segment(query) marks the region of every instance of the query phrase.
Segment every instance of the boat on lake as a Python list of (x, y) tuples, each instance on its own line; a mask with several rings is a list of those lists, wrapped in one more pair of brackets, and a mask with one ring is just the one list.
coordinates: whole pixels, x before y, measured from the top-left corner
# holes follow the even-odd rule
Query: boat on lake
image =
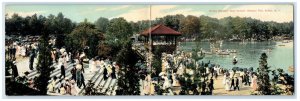
[(225, 50), (220, 50), (216, 53), (219, 55), (230, 55), (230, 52)]
[(228, 52), (233, 53), (237, 53), (237, 51), (235, 50), (231, 50)]

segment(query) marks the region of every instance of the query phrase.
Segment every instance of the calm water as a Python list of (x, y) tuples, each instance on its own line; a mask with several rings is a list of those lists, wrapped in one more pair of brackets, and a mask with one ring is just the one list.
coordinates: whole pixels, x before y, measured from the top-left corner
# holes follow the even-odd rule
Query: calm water
[[(231, 69), (233, 66), (232, 61), (234, 56), (236, 56), (238, 60), (238, 62), (235, 66), (246, 68), (252, 67), (257, 68), (259, 65), (259, 59), (262, 53), (264, 52), (267, 54), (268, 58), (268, 65), (271, 66), (271, 69), (280, 68), (284, 69), (286, 72), (288, 69), (288, 67), (293, 65), (294, 63), (294, 59), (293, 42), (288, 43), (274, 42), (258, 42), (254, 43), (248, 42), (243, 44), (239, 42), (223, 42), (221, 49), (233, 49), (237, 50), (237, 53), (235, 53), (228, 55), (215, 55), (217, 54), (210, 55), (205, 55), (205, 58), (199, 61), (207, 62), (210, 60), (211, 63), (221, 64), (221, 67)], [(194, 42), (185, 42), (180, 44), (181, 49), (189, 51), (190, 50), (197, 47), (197, 45), (196, 44), (205, 50), (208, 51), (210, 50), (210, 46), (209, 42), (202, 42), (198, 43)], [(284, 46), (278, 46), (282, 44), (286, 45)], [(266, 51), (267, 49), (271, 49), (271, 51)]]

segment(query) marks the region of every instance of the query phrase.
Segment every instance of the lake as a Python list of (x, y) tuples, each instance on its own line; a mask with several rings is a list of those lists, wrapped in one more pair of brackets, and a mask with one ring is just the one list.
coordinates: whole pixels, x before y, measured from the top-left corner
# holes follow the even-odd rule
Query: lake
[[(270, 70), (271, 69), (281, 68), (286, 72), (288, 71), (288, 67), (294, 65), (294, 53), (293, 42), (286, 43), (278, 42), (274, 42), (268, 41), (270, 42), (247, 42), (243, 43), (239, 42), (223, 42), (221, 49), (229, 49), (229, 50), (233, 49), (237, 51), (237, 53), (233, 53), (229, 55), (219, 55), (215, 54), (209, 55), (205, 55), (204, 59), (200, 60), (204, 62), (205, 63), (209, 61), (209, 59), (211, 63), (215, 63), (220, 65), (221, 67), (225, 68), (230, 69), (235, 66), (232, 63), (233, 57), (236, 56), (238, 60), (237, 67), (247, 68), (252, 67), (256, 69), (259, 65), (259, 59), (262, 53), (266, 53), (268, 57), (268, 66), (271, 66)], [(184, 42), (180, 43), (180, 49), (181, 49), (185, 51), (189, 51), (196, 48), (197, 46), (200, 47), (206, 51), (210, 51), (210, 46), (209, 42)], [(272, 51), (267, 51), (269, 49)]]

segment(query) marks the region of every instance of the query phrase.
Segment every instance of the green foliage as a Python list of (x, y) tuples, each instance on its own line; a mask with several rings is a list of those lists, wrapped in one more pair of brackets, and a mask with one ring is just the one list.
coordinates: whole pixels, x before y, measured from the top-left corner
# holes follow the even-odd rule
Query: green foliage
[(107, 30), (108, 25), (109, 23), (109, 19), (102, 17), (101, 17), (97, 19), (95, 23), (94, 23), (97, 29), (101, 32), (105, 33)]
[(117, 54), (121, 48), (122, 48), (124, 44), (133, 33), (132, 30), (131, 25), (123, 18), (113, 18), (115, 19), (111, 19), (108, 26), (107, 31), (104, 35), (105, 39), (106, 37), (105, 43), (112, 48), (112, 50), (110, 54), (113, 55)]
[(38, 95), (42, 94), (38, 91), (34, 89), (30, 88), (26, 85), (25, 84), (14, 81), (10, 81), (12, 80), (6, 78), (5, 83), (5, 94), (9, 96), (17, 96), (32, 95)]
[(271, 89), (271, 86), (269, 76), (269, 72), (270, 72), (267, 62), (267, 58), (268, 58), (266, 54), (267, 53), (262, 53), (262, 54), (259, 61), (258, 75), (257, 76), (258, 80), (257, 78), (258, 82), (257, 80), (258, 86), (258, 93), (261, 95), (271, 95), (271, 92), (272, 94), (270, 87)]
[(42, 35), (42, 32), (41, 34), (43, 24), (44, 24), (46, 20), (49, 24), (47, 27), (49, 28), (49, 34), (63, 34), (70, 33), (73, 29), (75, 25), (70, 19), (64, 17), (62, 13), (58, 13), (57, 17), (51, 14), (47, 17), (47, 18), (41, 15), (39, 16), (36, 15), (38, 14), (35, 14), (31, 16), (22, 17), (17, 14), (13, 14), (10, 18), (6, 16), (5, 22), (5, 26), (6, 34), (9, 35), (15, 34), (16, 35)]
[[(276, 36), (286, 36), (292, 39), (294, 32), (294, 26), (293, 22), (287, 22), (279, 23), (271, 21), (261, 21), (256, 19), (243, 17), (227, 17), (220, 19), (212, 18), (208, 16), (203, 16), (198, 17), (190, 15), (186, 16), (179, 14), (175, 15), (168, 15), (161, 18), (157, 18), (154, 20), (145, 20), (134, 22), (128, 22), (123, 18), (115, 18), (111, 20), (101, 17), (95, 22), (95, 28), (101, 32), (106, 33), (105, 36), (108, 40), (105, 42), (111, 45), (108, 46), (119, 47), (119, 50), (121, 46), (117, 46), (122, 43), (123, 39), (130, 37), (133, 33), (139, 33), (153, 25), (162, 24), (171, 28), (184, 34), (183, 36), (187, 38), (196, 38), (197, 40), (206, 38), (219, 39), (229, 39), (234, 37), (237, 38), (249, 40), (251, 39), (260, 40), (269, 40)], [(17, 14), (13, 14), (11, 17), (5, 16), (5, 29), (7, 35), (15, 34), (20, 35), (41, 35), (40, 31), (41, 29), (40, 25), (47, 21), (51, 22), (49, 26), (51, 34), (63, 34), (70, 33), (74, 29), (75, 25), (70, 19), (64, 17), (63, 13), (58, 13), (57, 17), (51, 14), (47, 18), (41, 15), (38, 18), (36, 14), (31, 16), (22, 17)], [(115, 49), (118, 50), (118, 48)]]
[(137, 56), (134, 52), (131, 47), (131, 40), (130, 42), (129, 40), (124, 43), (125, 44), (122, 48), (118, 54), (116, 58), (117, 63), (120, 64), (121, 70), (120, 74), (119, 72), (120, 77), (118, 80), (118, 86), (117, 95), (139, 95), (140, 93), (140, 89), (139, 91), (140, 86), (139, 83), (140, 77), (138, 73), (138, 67), (135, 67), (135, 63), (136, 64), (138, 60)]
[(37, 88), (40, 92), (40, 95), (46, 95), (47, 93), (47, 88), (48, 82), (50, 79), (50, 72), (54, 69), (52, 68), (51, 67), (52, 63), (51, 58), (51, 51), (50, 53), (51, 47), (48, 42), (49, 38), (49, 30), (48, 28), (49, 22), (45, 22), (43, 26), (43, 32), (40, 32), (43, 34), (39, 43), (40, 44), (39, 49), (38, 62), (36, 67), (39, 74), (40, 74), (34, 82)]
[[(89, 47), (89, 49), (88, 53), (86, 53), (89, 58), (99, 55), (104, 55), (107, 53), (102, 52), (103, 50), (108, 51), (107, 46), (104, 45), (104, 37), (102, 33), (98, 31), (95, 27), (95, 25), (90, 23), (86, 20), (83, 22), (79, 23), (71, 33), (67, 35), (66, 39), (65, 37), (65, 42), (67, 50), (69, 50), (73, 53), (78, 50), (83, 49), (87, 46)], [(105, 54), (102, 54), (103, 53)]]
[(5, 76), (8, 76), (12, 74), (9, 72), (12, 68), (13, 63), (12, 62), (11, 60), (5, 60)]
[(278, 73), (277, 74), (276, 70), (272, 70), (272, 75), (273, 77), (271, 83), (271, 95), (280, 95), (284, 93), (283, 91), (284, 90), (280, 88), (277, 84), (278, 80), (279, 82)]
[(189, 16), (186, 17), (180, 21), (180, 32), (184, 33), (184, 36), (190, 38), (191, 38), (197, 34), (199, 33), (200, 22), (198, 17), (189, 15)]

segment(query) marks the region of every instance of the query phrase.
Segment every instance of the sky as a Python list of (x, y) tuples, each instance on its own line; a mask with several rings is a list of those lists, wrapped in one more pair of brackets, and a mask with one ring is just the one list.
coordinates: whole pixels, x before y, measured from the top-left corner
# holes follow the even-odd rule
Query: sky
[(94, 22), (100, 17), (104, 17), (110, 19), (120, 17), (124, 17), (128, 21), (132, 21), (136, 22), (136, 21), (153, 19), (161, 17), (168, 15), (182, 14), (186, 16), (189, 15), (199, 16), (204, 15), (220, 19), (226, 17), (230, 16), (235, 17), (237, 16), (242, 17), (249, 17), (257, 19), (264, 21), (287, 22), (293, 21), (293, 5), (289, 4), (285, 4), (279, 5), (280, 4), (264, 5), (94, 5), (72, 4), (9, 4), (5, 6), (5, 13), (9, 16), (16, 13), (23, 17), (28, 16), (35, 14), (40, 15), (47, 16), (51, 14), (56, 15), (60, 12), (62, 12), (64, 16), (70, 19), (75, 22), (82, 22), (86, 17), (90, 22)]

